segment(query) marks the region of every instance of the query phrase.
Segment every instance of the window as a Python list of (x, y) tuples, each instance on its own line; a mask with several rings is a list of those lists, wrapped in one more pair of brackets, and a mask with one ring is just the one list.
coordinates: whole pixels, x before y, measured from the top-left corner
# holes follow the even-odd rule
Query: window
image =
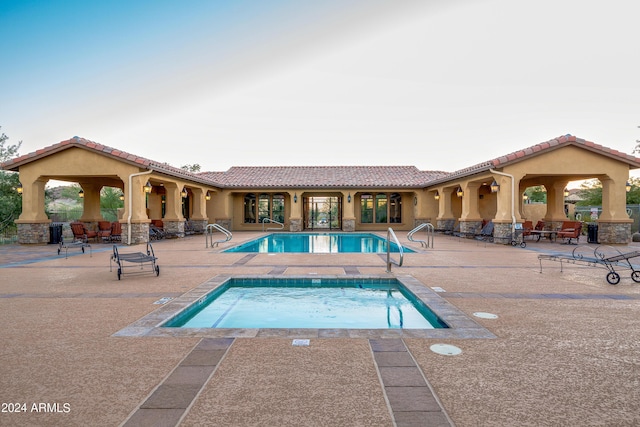
[(375, 223), (387, 223), (387, 194), (377, 194), (375, 197), (375, 206), (376, 218)]
[(360, 200), (361, 198), (361, 223), (373, 223), (373, 196), (370, 194), (362, 194)]
[(285, 199), (282, 194), (271, 194), (263, 193), (259, 195), (252, 193), (247, 193), (244, 198), (244, 223), (262, 223), (265, 218), (284, 223), (285, 205), (284, 201)]
[(372, 194), (366, 193), (360, 196), (360, 222), (364, 224), (369, 223), (383, 224), (390, 223), (402, 223), (402, 196), (398, 193), (376, 193)]

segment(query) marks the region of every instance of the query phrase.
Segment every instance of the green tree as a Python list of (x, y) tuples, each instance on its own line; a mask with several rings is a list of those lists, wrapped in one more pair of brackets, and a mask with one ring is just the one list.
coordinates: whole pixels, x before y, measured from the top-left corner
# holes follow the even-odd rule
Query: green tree
[(602, 186), (599, 180), (593, 179), (582, 183), (579, 190), (577, 194), (582, 200), (578, 201), (575, 205), (582, 206), (598, 206), (602, 204)]
[[(0, 171), (0, 231), (10, 228), (15, 228), (14, 220), (20, 215), (22, 206), (21, 196), (16, 190), (20, 184), (19, 181), (19, 176), (16, 172)], [(17, 156), (20, 147), (22, 143), (22, 140), (16, 144), (10, 145), (7, 142), (9, 138), (3, 132), (0, 136), (0, 163), (7, 161)]]
[(525, 193), (528, 197), (530, 202), (546, 203), (546, 198), (547, 196), (545, 188), (542, 186), (533, 186), (535, 187), (530, 187), (525, 190)]
[(201, 168), (201, 166), (200, 165), (196, 163), (197, 164), (189, 164), (181, 166), (181, 169), (183, 169), (193, 173), (200, 172)]

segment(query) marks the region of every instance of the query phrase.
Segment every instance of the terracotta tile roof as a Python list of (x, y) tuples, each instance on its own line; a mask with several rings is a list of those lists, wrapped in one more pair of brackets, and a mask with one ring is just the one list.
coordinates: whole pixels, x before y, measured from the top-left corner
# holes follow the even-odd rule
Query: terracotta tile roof
[(311, 188), (322, 187), (357, 187), (378, 188), (387, 187), (420, 188), (425, 186), (430, 180), (446, 175), (446, 172), (432, 171), (421, 171), (413, 166), (294, 166), (292, 167), (233, 167), (225, 172), (207, 172), (201, 174), (227, 188), (270, 188), (303, 187)]
[(640, 158), (582, 139), (572, 135), (567, 134), (532, 146), (527, 148), (510, 153), (491, 160), (485, 161), (469, 167), (455, 171), (441, 178), (439, 178), (429, 183), (431, 185), (487, 171), (496, 168), (502, 168), (507, 165), (527, 159), (562, 147), (571, 145), (580, 147), (615, 159), (629, 164), (635, 168), (640, 168)]
[(166, 163), (161, 163), (117, 149), (110, 147), (82, 138), (76, 136), (68, 140), (63, 141), (21, 156), (0, 164), (0, 169), (11, 170), (17, 170), (19, 166), (53, 154), (71, 147), (76, 147), (98, 152), (107, 156), (147, 169), (152, 169), (161, 173), (165, 173), (171, 176), (178, 177), (206, 184), (211, 184), (208, 180), (204, 182), (202, 177), (183, 169), (172, 166)]

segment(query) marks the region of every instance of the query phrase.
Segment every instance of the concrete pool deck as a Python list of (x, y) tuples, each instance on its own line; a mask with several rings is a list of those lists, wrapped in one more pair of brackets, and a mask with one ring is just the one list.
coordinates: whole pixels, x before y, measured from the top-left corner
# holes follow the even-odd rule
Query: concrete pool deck
[[(545, 262), (541, 275), (537, 255), (554, 251), (570, 252), (575, 246), (533, 241), (524, 249), (436, 235), (434, 248), (406, 255), (403, 268), (393, 267), (391, 275), (410, 275), (427, 286), (443, 288), (438, 295), (496, 338), (422, 338), (393, 334), (374, 337), (311, 337), (308, 347), (291, 345), (298, 332), (279, 337), (120, 336), (116, 334), (163, 306), (155, 303), (164, 298), (176, 299), (219, 275), (388, 275), (383, 257), (375, 254), (267, 254), (219, 253), (223, 249), (258, 236), (263, 233), (234, 233), (234, 239), (217, 249), (205, 248), (203, 236), (153, 242), (161, 275), (124, 275), (121, 281), (109, 270), (110, 244), (92, 244), (91, 254), (69, 249), (69, 258), (57, 254), (57, 246), (0, 246), (0, 370), (0, 425), (59, 426), (177, 425), (264, 426), (333, 425), (337, 426), (448, 425), (464, 426), (563, 425), (640, 425), (640, 285), (632, 281), (628, 270), (620, 270), (622, 280), (616, 287), (606, 283), (604, 269), (576, 266)], [(430, 351), (433, 344), (451, 344), (463, 351), (454, 357)], [(397, 233), (402, 243), (420, 251), (418, 244), (407, 242), (406, 233)], [(491, 320), (472, 315), (479, 312), (497, 314)], [(635, 242), (621, 251), (639, 249)], [(144, 249), (140, 245), (123, 251)], [(580, 243), (587, 249), (597, 246)]]

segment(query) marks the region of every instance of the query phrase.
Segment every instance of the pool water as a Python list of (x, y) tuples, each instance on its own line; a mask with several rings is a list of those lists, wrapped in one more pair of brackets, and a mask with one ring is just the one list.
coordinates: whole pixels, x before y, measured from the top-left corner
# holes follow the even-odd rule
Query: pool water
[[(223, 252), (246, 252), (269, 253), (387, 253), (386, 240), (374, 234), (368, 233), (293, 233), (289, 234), (279, 233), (274, 233), (229, 249)], [(398, 246), (391, 242), (391, 252), (398, 252)], [(413, 252), (413, 251), (403, 246), (403, 252)]]
[(351, 329), (430, 329), (448, 327), (423, 302), (414, 296), (400, 283), (395, 279), (379, 281), (359, 281), (343, 279), (309, 279), (279, 280), (285, 284), (277, 285), (272, 279), (230, 280), (166, 323), (165, 327), (198, 328), (328, 328)]

